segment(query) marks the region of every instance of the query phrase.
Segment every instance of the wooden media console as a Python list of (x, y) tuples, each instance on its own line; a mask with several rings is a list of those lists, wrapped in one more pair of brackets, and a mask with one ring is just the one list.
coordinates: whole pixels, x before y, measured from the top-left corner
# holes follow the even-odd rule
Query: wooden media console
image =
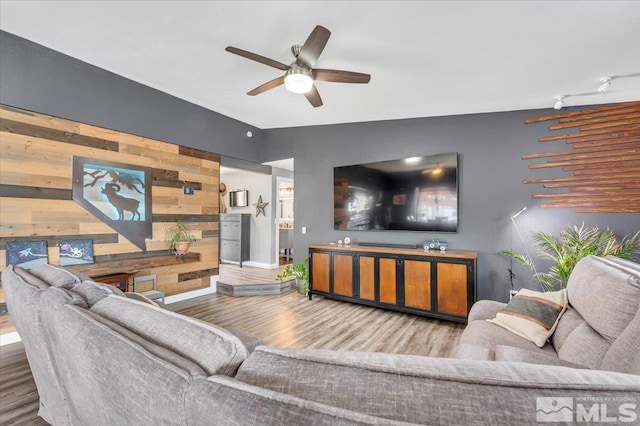
[(445, 252), (418, 249), (360, 246), (356, 245), (344, 246), (329, 244), (314, 244), (309, 246), (310, 292), (309, 299), (314, 294), (345, 301), (466, 323), (468, 313), (476, 298), (476, 265), (477, 253), (469, 251), (449, 250)]

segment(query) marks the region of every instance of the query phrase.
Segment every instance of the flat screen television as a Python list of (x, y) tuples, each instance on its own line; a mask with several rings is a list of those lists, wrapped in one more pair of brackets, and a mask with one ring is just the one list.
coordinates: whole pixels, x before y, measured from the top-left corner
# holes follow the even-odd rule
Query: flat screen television
[(443, 154), (337, 167), (334, 168), (334, 230), (383, 230), (408, 231), (458, 232), (458, 153), (447, 153)]

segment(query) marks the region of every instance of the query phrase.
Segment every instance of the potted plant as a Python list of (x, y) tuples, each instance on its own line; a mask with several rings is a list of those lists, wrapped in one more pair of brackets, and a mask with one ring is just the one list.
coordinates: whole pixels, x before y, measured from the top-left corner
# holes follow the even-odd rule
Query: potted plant
[(531, 238), (538, 245), (537, 254), (543, 258), (551, 261), (552, 265), (547, 272), (538, 272), (532, 259), (527, 255), (518, 254), (506, 250), (501, 253), (518, 261), (530, 268), (533, 274), (533, 278), (539, 283), (544, 291), (553, 291), (559, 289), (566, 288), (570, 274), (579, 260), (589, 255), (593, 255), (601, 257), (611, 255), (625, 259), (633, 260), (640, 255), (640, 231), (632, 236), (625, 236), (620, 242), (613, 231), (609, 229), (601, 230), (597, 226), (588, 228), (583, 223), (580, 227), (576, 225), (568, 226), (561, 232), (559, 238), (543, 232), (535, 232)]
[(178, 219), (165, 229), (165, 239), (171, 251), (176, 255), (187, 255), (191, 243), (197, 240), (190, 232), (186, 225)]
[(296, 285), (299, 293), (306, 295), (308, 295), (309, 289), (309, 271), (307, 265), (309, 259), (305, 258), (303, 261), (297, 264), (291, 264), (287, 265), (284, 271), (276, 277), (280, 282), (283, 282), (285, 278), (295, 277)]

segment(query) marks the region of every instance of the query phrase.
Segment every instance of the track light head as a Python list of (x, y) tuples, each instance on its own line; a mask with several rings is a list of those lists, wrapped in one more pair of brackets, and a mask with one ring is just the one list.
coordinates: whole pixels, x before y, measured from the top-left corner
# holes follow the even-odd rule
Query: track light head
[(553, 107), (554, 109), (559, 110), (564, 106), (564, 100), (566, 96), (562, 95), (564, 96), (558, 96), (554, 99), (556, 99), (556, 101)]
[(604, 77), (599, 80), (600, 84), (601, 83), (597, 90), (599, 93), (603, 93), (607, 91), (610, 85), (611, 85), (612, 77)]

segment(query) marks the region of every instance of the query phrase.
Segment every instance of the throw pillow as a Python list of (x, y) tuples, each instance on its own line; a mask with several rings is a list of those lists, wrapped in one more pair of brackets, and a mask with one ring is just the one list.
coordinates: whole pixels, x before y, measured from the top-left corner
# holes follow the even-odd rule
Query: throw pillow
[(553, 333), (560, 317), (564, 312), (568, 304), (567, 289), (553, 292), (539, 292), (522, 288), (504, 308), (497, 313), (496, 318), (487, 320), (512, 332), (534, 343), (539, 347), (543, 347), (547, 340)]

